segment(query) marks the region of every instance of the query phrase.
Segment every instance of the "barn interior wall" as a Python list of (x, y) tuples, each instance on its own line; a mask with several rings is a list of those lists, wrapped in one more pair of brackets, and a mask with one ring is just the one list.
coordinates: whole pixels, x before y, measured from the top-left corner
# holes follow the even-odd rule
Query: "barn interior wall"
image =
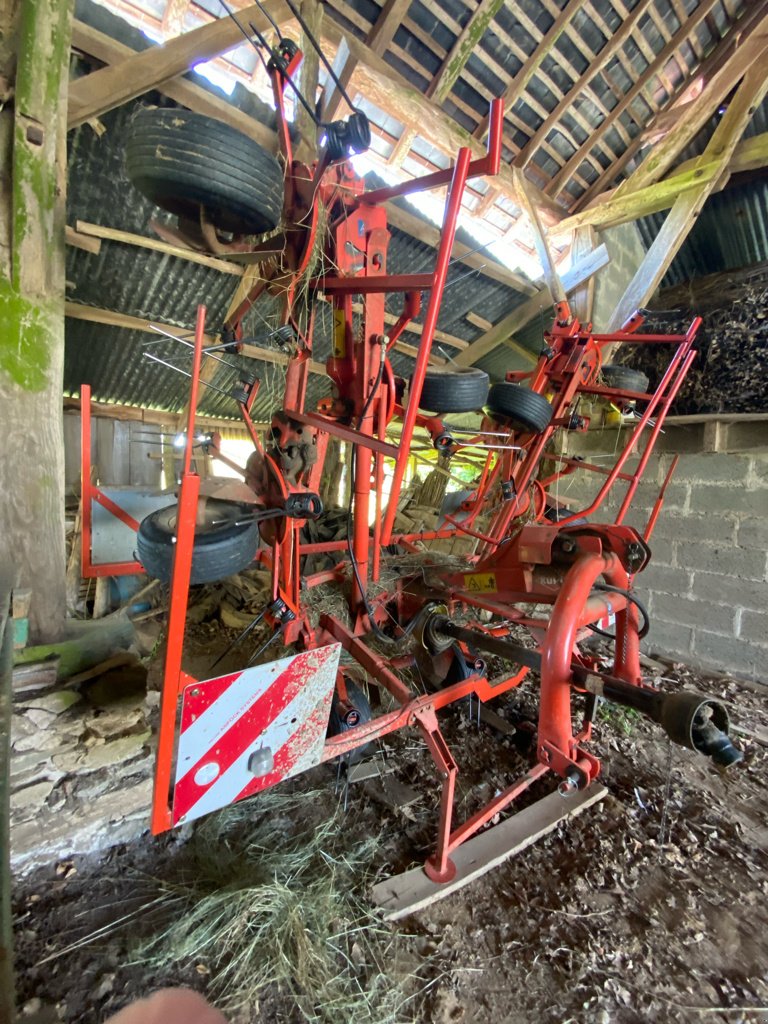
[[(92, 420), (92, 464), (96, 469), (96, 478), (102, 485), (115, 486), (160, 487), (162, 463), (158, 457), (162, 451), (161, 441), (162, 427), (155, 424), (122, 421), (110, 418), (94, 416)], [(65, 483), (67, 496), (79, 492), (81, 449), (81, 420), (78, 412), (67, 412), (64, 417)]]
[[(676, 658), (702, 668), (728, 672), (768, 683), (768, 423), (738, 423), (729, 428), (730, 451), (702, 452), (704, 436), (710, 425), (666, 426), (659, 452), (652, 457), (625, 522), (643, 531), (674, 454), (681, 456), (651, 541), (652, 562), (637, 578), (637, 592), (647, 603), (652, 625), (645, 643), (646, 651)], [(568, 451), (597, 459), (616, 450), (616, 430), (570, 436)], [(583, 472), (561, 484), (559, 497), (572, 509), (585, 507), (598, 488), (594, 480), (582, 481)], [(615, 488), (611, 500), (591, 519), (611, 522), (623, 495), (623, 488)]]

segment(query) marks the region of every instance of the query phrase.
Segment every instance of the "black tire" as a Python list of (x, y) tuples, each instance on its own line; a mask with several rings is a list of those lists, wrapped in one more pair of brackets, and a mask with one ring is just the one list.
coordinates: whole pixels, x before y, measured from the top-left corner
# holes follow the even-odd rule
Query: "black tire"
[[(209, 498), (205, 507), (205, 522), (196, 526), (190, 583), (198, 584), (220, 580), (247, 568), (253, 560), (259, 543), (258, 523), (241, 521), (244, 517), (252, 514), (253, 506)], [(166, 582), (170, 582), (175, 540), (177, 504), (152, 512), (141, 522), (137, 537), (137, 555), (148, 576)]]
[(529, 389), (513, 383), (502, 382), (492, 385), (488, 398), (487, 409), (493, 418), (500, 416), (509, 421), (515, 427), (531, 433), (541, 433), (549, 426), (553, 412), (552, 407), (545, 397)]
[(426, 374), (418, 407), (424, 411), (435, 413), (457, 413), (474, 411), (482, 408), (488, 398), (489, 378), (485, 372), (475, 367), (461, 369), (448, 369), (430, 368)]
[(649, 377), (644, 373), (620, 364), (607, 364), (602, 367), (602, 376), (606, 386), (624, 391), (647, 393), (649, 386)]
[[(327, 736), (337, 736), (353, 730), (359, 725), (364, 725), (372, 720), (372, 710), (368, 699), (360, 687), (347, 678), (345, 679), (348, 701), (359, 713), (359, 721), (354, 725), (350, 725), (343, 721), (338, 712), (335, 691), (327, 731)], [(347, 764), (355, 764), (371, 755), (375, 748), (375, 742), (371, 741), (341, 756)]]
[(127, 174), (134, 186), (155, 204), (177, 215), (198, 221), (200, 205), (204, 206), (209, 219), (219, 230), (242, 234), (260, 234), (275, 229), (280, 222), (283, 200), (283, 172), (276, 158), (251, 139), (224, 123), (180, 108), (141, 108), (133, 119), (125, 146)]

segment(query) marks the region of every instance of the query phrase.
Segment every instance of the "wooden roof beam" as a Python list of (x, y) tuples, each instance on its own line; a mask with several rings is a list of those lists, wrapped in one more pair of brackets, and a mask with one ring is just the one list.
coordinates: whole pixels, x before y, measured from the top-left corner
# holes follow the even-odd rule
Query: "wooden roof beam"
[[(194, 83), (180, 77), (165, 82), (158, 86), (158, 90), (183, 106), (224, 122), (251, 138), (270, 152), (277, 152), (277, 135), (265, 125), (209, 91)], [(72, 39), (73, 48), (106, 64), (115, 66), (136, 55), (137, 51), (82, 22), (75, 20), (73, 24)], [(70, 97), (73, 88), (75, 83), (70, 86)], [(78, 81), (86, 81), (90, 76)]]
[[(243, 36), (232, 19), (223, 17), (173, 39), (162, 45), (135, 53), (118, 64), (108, 66), (70, 83), (68, 127), (72, 128), (127, 102), (190, 70), (194, 64), (218, 56), (242, 42)], [(237, 12), (242, 24), (252, 23), (265, 32), (270, 28), (266, 13), (277, 16), (284, 12), (283, 0), (264, 0), (263, 5), (253, 4)]]
[(473, 52), (478, 46), (490, 23), (495, 17), (505, 0), (480, 0), (479, 4), (455, 41), (453, 46), (446, 56), (439, 70), (427, 88), (426, 95), (440, 104), (447, 98)]
[(715, 188), (722, 175), (729, 176), (728, 168), (738, 142), (755, 111), (768, 91), (768, 69), (761, 60), (751, 63), (735, 96), (702, 155), (697, 161), (701, 168), (713, 162), (718, 165), (714, 172), (708, 175), (704, 183), (678, 197), (665, 221), (611, 316), (608, 326), (608, 331), (620, 329), (633, 313), (648, 302), (691, 229), (706, 200)]

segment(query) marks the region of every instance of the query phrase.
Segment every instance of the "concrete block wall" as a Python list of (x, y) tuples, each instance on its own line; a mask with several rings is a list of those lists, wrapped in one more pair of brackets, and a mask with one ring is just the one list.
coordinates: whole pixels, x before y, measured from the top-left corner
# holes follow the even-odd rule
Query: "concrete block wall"
[[(768, 449), (742, 454), (728, 452), (680, 454), (677, 471), (667, 490), (663, 508), (650, 544), (653, 555), (650, 566), (636, 578), (637, 593), (648, 603), (652, 627), (645, 643), (646, 650), (675, 657), (700, 667), (723, 671), (768, 683)], [(625, 522), (643, 531), (673, 455), (675, 428), (669, 427), (663, 443), (667, 451), (652, 458)], [(590, 457), (603, 466), (610, 465), (617, 433), (571, 436), (568, 451)], [(580, 472), (570, 481), (561, 482), (559, 496), (570, 508), (585, 507), (598, 488), (594, 475)], [(594, 521), (612, 522), (625, 488), (623, 484), (604, 508), (590, 518)]]

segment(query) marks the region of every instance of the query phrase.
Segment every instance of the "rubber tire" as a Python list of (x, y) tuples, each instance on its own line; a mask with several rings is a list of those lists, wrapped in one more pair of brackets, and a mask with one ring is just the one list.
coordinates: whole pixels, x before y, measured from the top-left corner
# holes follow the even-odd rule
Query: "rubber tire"
[(649, 386), (649, 377), (644, 373), (620, 364), (605, 364), (601, 370), (605, 386), (625, 391), (647, 393)]
[(487, 373), (475, 367), (462, 369), (442, 369), (430, 368), (425, 377), (419, 404), (421, 410), (436, 413), (458, 413), (475, 411), (481, 409), (487, 400), (489, 389), (489, 378)]
[[(360, 713), (360, 725), (370, 722), (373, 716), (369, 700), (359, 686), (347, 678), (345, 682), (349, 701)], [(357, 726), (350, 726), (343, 722), (335, 710), (335, 699), (332, 703), (327, 732), (327, 736), (337, 736), (354, 730)], [(375, 748), (375, 741), (371, 741), (341, 756), (348, 765), (356, 764), (372, 754)]]
[[(258, 523), (249, 522), (236, 525), (241, 517), (253, 512), (252, 506), (209, 498), (206, 504), (206, 520), (227, 519), (226, 523), (214, 525), (197, 525), (195, 533), (190, 584), (200, 584), (223, 579), (248, 567), (254, 559), (259, 542)], [(178, 508), (176, 504), (153, 512), (141, 522), (137, 537), (137, 555), (148, 576), (164, 582), (170, 582), (175, 544), (175, 526)]]
[(126, 172), (134, 186), (160, 208), (198, 222), (200, 205), (204, 206), (209, 219), (220, 230), (240, 234), (260, 234), (277, 228), (281, 218), (284, 188), (283, 172), (276, 158), (253, 140), (226, 124), (180, 108), (141, 108), (133, 118), (125, 144)]
[(492, 417), (501, 416), (517, 427), (531, 433), (541, 433), (549, 426), (553, 413), (552, 405), (541, 395), (517, 384), (506, 382), (500, 382), (492, 386), (488, 397), (487, 408)]

